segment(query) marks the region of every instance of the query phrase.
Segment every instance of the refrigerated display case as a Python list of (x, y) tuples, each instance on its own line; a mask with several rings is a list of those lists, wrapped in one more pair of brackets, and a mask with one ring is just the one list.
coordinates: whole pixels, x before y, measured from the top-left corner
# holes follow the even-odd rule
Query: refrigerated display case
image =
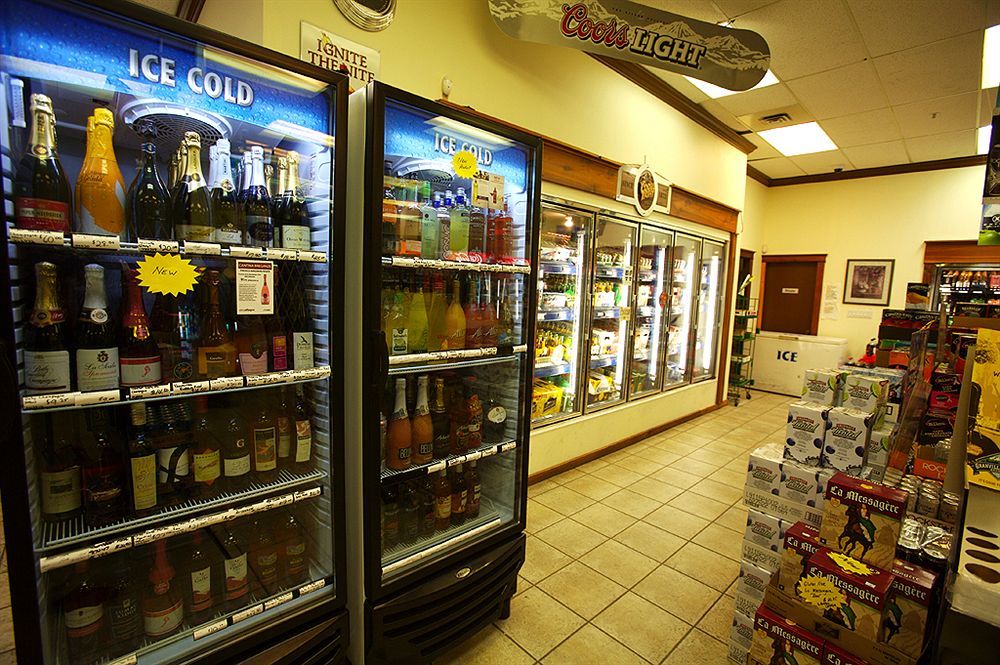
[[(28, 664), (238, 662), (261, 653), (286, 662), (340, 662), (345, 651), (343, 495), (341, 337), (345, 161), (347, 78), (134, 4), (8, 1), (0, 9), (3, 53), (0, 62), (0, 147), (3, 151), (5, 215), (2, 248), (3, 409), (7, 439), (0, 477), (18, 659)], [(246, 193), (233, 189), (243, 150), (250, 157)], [(185, 159), (164, 182), (170, 156), (183, 143)], [(272, 170), (285, 176), (277, 189), (266, 175)]]
[(538, 270), (538, 310), (534, 343), (535, 353), (532, 410), (532, 425), (536, 427), (565, 419), (581, 412), (583, 405), (578, 394), (583, 351), (582, 336), (585, 326), (587, 282), (593, 213), (547, 201), (542, 202)]
[(1000, 266), (985, 264), (945, 264), (935, 266), (934, 279), (932, 286), (931, 310), (938, 310), (942, 305), (946, 307), (949, 313), (956, 316), (989, 317), (996, 318), (1000, 309)]
[(721, 316), (723, 307), (724, 285), (726, 262), (726, 246), (722, 243), (703, 239), (697, 274), (698, 280), (697, 313), (693, 337), (693, 356), (691, 362), (692, 382), (702, 381), (716, 376)]
[(669, 265), (673, 238), (673, 232), (644, 224), (640, 228), (636, 273), (632, 353), (630, 362), (631, 382), (629, 394), (630, 399), (652, 394), (661, 391), (663, 385), (662, 366), (663, 353), (666, 343), (667, 296), (671, 278)]
[(350, 272), (361, 286), (356, 301), (348, 302), (348, 333), (363, 341), (363, 353), (350, 368), (358, 384), (356, 410), (349, 401), (347, 429), (358, 433), (348, 446), (348, 494), (359, 506), (348, 529), (363, 540), (349, 567), (358, 573), (349, 600), (355, 617), (350, 659), (355, 663), (425, 663), (508, 611), (523, 553), (533, 362), (531, 331), (535, 330), (541, 140), (510, 128), (376, 82), (354, 93), (350, 98), (352, 146), (365, 146), (352, 151), (350, 171), (366, 184), (349, 201)]
[(697, 300), (696, 283), (701, 252), (701, 239), (677, 232), (674, 242), (671, 265), (671, 291), (667, 330), (666, 367), (664, 385), (667, 389), (690, 383), (692, 375), (690, 359), (693, 331), (693, 316)]

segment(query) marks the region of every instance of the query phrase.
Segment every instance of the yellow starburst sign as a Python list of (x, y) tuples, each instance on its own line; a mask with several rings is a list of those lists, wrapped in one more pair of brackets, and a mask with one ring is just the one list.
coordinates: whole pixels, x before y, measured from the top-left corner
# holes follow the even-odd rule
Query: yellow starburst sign
[(165, 254), (156, 253), (151, 256), (146, 256), (137, 263), (139, 284), (144, 287), (151, 293), (157, 294), (176, 295), (192, 291), (198, 278), (198, 268), (192, 265), (190, 260), (175, 254)]
[(822, 610), (832, 609), (842, 606), (846, 601), (846, 594), (841, 590), (829, 579), (819, 576), (802, 577), (798, 582), (797, 587), (799, 597), (807, 603)]
[(830, 553), (830, 559), (843, 570), (847, 572), (856, 574), (860, 576), (868, 576), (873, 574), (877, 571), (871, 567), (858, 560), (841, 553)]
[(464, 178), (472, 178), (478, 170), (477, 160), (475, 154), (470, 151), (462, 150), (454, 154), (452, 160), (453, 169), (458, 176)]

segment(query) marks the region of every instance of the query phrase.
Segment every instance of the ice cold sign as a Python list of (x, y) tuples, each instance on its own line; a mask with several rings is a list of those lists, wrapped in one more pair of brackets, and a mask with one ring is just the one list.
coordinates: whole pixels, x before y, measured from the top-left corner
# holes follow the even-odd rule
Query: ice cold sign
[[(222, 98), (225, 102), (244, 107), (252, 106), (254, 99), (253, 88), (247, 83), (229, 76), (206, 70), (198, 66), (193, 66), (187, 70), (184, 78), (189, 89), (195, 94), (208, 96), (214, 99)], [(141, 54), (137, 49), (129, 48), (129, 73), (132, 78), (141, 79), (170, 87), (176, 87), (176, 64), (173, 59), (154, 54)]]

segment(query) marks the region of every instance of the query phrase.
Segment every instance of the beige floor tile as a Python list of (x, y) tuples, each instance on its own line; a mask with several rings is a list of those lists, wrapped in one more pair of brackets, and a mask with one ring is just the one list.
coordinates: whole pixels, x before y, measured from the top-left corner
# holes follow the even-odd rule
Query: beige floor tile
[(3, 572), (0, 576), (0, 608), (5, 608), (10, 606), (11, 602), (10, 598), (9, 577), (7, 572)]
[(528, 498), (532, 498), (552, 489), (559, 487), (559, 483), (551, 478), (546, 479), (529, 485), (527, 490)]
[(647, 439), (634, 444), (624, 449), (627, 452), (634, 455), (646, 450), (650, 448), (651, 446)]
[(646, 665), (644, 660), (619, 642), (596, 627), (588, 624), (567, 639), (542, 660), (543, 665)]
[(710, 521), (714, 520), (727, 510), (730, 505), (694, 493), (689, 491), (676, 497), (669, 502), (669, 505)]
[(722, 468), (741, 473), (745, 475), (747, 470), (748, 463), (748, 459), (740, 457), (729, 462)]
[(609, 463), (601, 458), (597, 458), (575, 468), (579, 470), (588, 473), (592, 473), (609, 465)]
[(693, 542), (689, 542), (668, 559), (665, 565), (698, 580), (702, 583), (711, 587), (721, 593), (725, 591), (732, 582), (738, 576), (740, 566), (739, 562), (716, 553)]
[(679, 459), (682, 453), (679, 451), (667, 450), (660, 447), (666, 444), (661, 443), (642, 451), (636, 452), (635, 457), (648, 460), (663, 465), (667, 465)]
[(679, 434), (674, 437), (674, 441), (681, 443), (688, 443), (700, 446), (717, 437), (713, 434), (707, 434), (702, 431), (705, 426), (696, 426), (690, 430)]
[(2, 653), (0, 653), (0, 665), (17, 665), (17, 658), (16, 653), (13, 649)]
[(730, 508), (714, 522), (739, 533), (743, 534), (746, 526), (747, 510), (742, 504), (736, 504)]
[(526, 652), (500, 630), (491, 624), (486, 627), (456, 647), (434, 661), (434, 665), (532, 665), (536, 660)]
[(674, 439), (671, 439), (663, 444), (658, 444), (658, 448), (683, 456), (684, 456), (702, 448), (702, 444), (698, 443), (685, 442)]
[(0, 627), (3, 627), (0, 631), (0, 653), (10, 651), (15, 649), (12, 614), (11, 609), (7, 607), (0, 610)]
[(707, 463), (715, 466), (729, 461), (735, 454), (725, 457), (717, 451), (703, 447), (690, 453), (685, 457), (698, 461)]
[(563, 515), (534, 500), (529, 498), (527, 505), (527, 514), (526, 533), (534, 533), (551, 525), (563, 518)]
[(650, 478), (669, 484), (682, 489), (687, 489), (702, 479), (702, 477), (677, 468), (673, 466), (668, 466), (651, 475)]
[(596, 501), (602, 500), (614, 492), (618, 491), (618, 486), (601, 478), (598, 474), (603, 473), (604, 469), (592, 475), (586, 474), (566, 484), (565, 487), (572, 489), (587, 497)]
[(658, 470), (663, 468), (664, 464), (633, 455), (631, 455), (614, 463), (617, 466), (622, 467), (640, 475), (645, 476)]
[(686, 543), (685, 539), (665, 531), (645, 522), (640, 521), (627, 528), (616, 536), (615, 540), (661, 563), (665, 561)]
[(594, 624), (652, 663), (659, 663), (681, 640), (689, 629), (688, 624), (636, 594), (629, 592), (620, 598), (593, 620)]
[(706, 478), (692, 486), (688, 491), (731, 505), (742, 499), (743, 493), (743, 486), (737, 487), (724, 484), (717, 481)]
[(621, 466), (614, 464), (608, 466), (593, 474), (596, 477), (621, 487), (627, 487), (644, 476)]
[(597, 503), (585, 509), (574, 515), (574, 520), (608, 537), (612, 537), (635, 522), (637, 518), (633, 517), (602, 503)]
[(723, 642), (728, 642), (730, 635), (735, 608), (734, 598), (725, 595), (720, 598), (698, 623), (697, 627), (713, 637)]
[(691, 665), (724, 664), (728, 662), (728, 648), (726, 644), (719, 641), (697, 629), (692, 629), (684, 639), (661, 665)]
[(668, 504), (648, 515), (642, 520), (687, 540), (693, 537), (710, 523), (710, 521), (682, 511)]
[(702, 478), (706, 477), (725, 464), (725, 462), (721, 462), (717, 464), (713, 464), (699, 461), (689, 457), (685, 457), (672, 463), (670, 467), (684, 471)]
[(567, 607), (589, 621), (628, 590), (593, 569), (577, 561), (575, 561), (538, 584), (540, 588)]
[(565, 519), (537, 533), (536, 536), (562, 552), (574, 558), (578, 558), (608, 539), (604, 535), (570, 519)]
[(536, 587), (534, 587), (512, 599), (510, 618), (495, 622), (498, 628), (536, 659), (542, 658), (558, 644), (584, 624), (585, 620)]
[(564, 515), (568, 516), (594, 503), (594, 500), (567, 487), (562, 486), (544, 493), (534, 498), (537, 502)]
[(559, 484), (565, 484), (578, 478), (586, 476), (586, 473), (578, 468), (574, 468), (563, 472), (551, 478), (554, 481)]
[(607, 497), (601, 502), (603, 505), (612, 507), (635, 518), (641, 518), (658, 508), (662, 505), (662, 502), (653, 499), (636, 492), (631, 489), (623, 489)]
[(526, 556), (525, 561), (520, 571), (520, 575), (532, 583), (537, 583), (572, 562), (571, 558), (538, 538), (528, 535), (526, 545)]
[(742, 538), (733, 531), (716, 523), (711, 523), (693, 538), (694, 542), (707, 549), (739, 562), (742, 557)]
[(602, 456), (603, 460), (610, 463), (616, 463), (633, 456), (625, 449), (620, 449)]
[(635, 586), (632, 591), (692, 625), (697, 622), (722, 594), (718, 591), (667, 566), (660, 566)]
[(656, 567), (658, 562), (629, 548), (614, 540), (609, 540), (589, 552), (579, 560), (614, 581), (629, 589)]
[(627, 489), (662, 503), (665, 503), (681, 493), (683, 490), (650, 477), (646, 477), (634, 483)]
[(724, 467), (707, 476), (709, 479), (734, 487), (742, 489), (745, 483), (746, 477), (745, 472), (735, 471)]

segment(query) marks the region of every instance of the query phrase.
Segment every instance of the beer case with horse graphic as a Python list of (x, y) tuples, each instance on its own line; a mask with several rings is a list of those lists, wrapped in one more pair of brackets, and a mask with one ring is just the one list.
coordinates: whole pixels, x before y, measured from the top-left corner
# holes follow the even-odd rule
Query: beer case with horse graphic
[(838, 605), (815, 606), (799, 592), (799, 596), (815, 613), (832, 622), (844, 627), (860, 636), (873, 641), (878, 640), (882, 622), (883, 611), (886, 606), (893, 578), (891, 573), (871, 565), (860, 564), (850, 558), (823, 547), (809, 559), (806, 575), (797, 586), (800, 592), (805, 579), (818, 577), (827, 579), (843, 593)]
[(867, 665), (867, 661), (845, 650), (838, 647), (830, 642), (826, 642), (825, 649), (822, 661), (823, 665)]
[(819, 535), (820, 543), (825, 547), (842, 552), (858, 560), (885, 570), (892, 569), (902, 521), (906, 511), (907, 492), (850, 476), (844, 473), (836, 473), (827, 486), (824, 513)]
[(800, 665), (819, 665), (825, 645), (825, 641), (796, 623), (777, 614), (765, 606), (761, 606), (756, 613), (754, 624), (755, 628), (750, 651), (751, 658), (761, 663), (796, 663)]
[(795, 595), (795, 586), (800, 577), (805, 575), (809, 558), (822, 547), (819, 542), (819, 532), (805, 522), (799, 521), (785, 531), (784, 547), (782, 551), (778, 582), (778, 588), (789, 595)]
[(884, 616), (880, 640), (915, 658), (919, 658), (923, 649), (925, 634), (929, 615), (934, 602), (937, 579), (937, 575), (925, 569), (897, 559), (892, 570), (894, 578)]

